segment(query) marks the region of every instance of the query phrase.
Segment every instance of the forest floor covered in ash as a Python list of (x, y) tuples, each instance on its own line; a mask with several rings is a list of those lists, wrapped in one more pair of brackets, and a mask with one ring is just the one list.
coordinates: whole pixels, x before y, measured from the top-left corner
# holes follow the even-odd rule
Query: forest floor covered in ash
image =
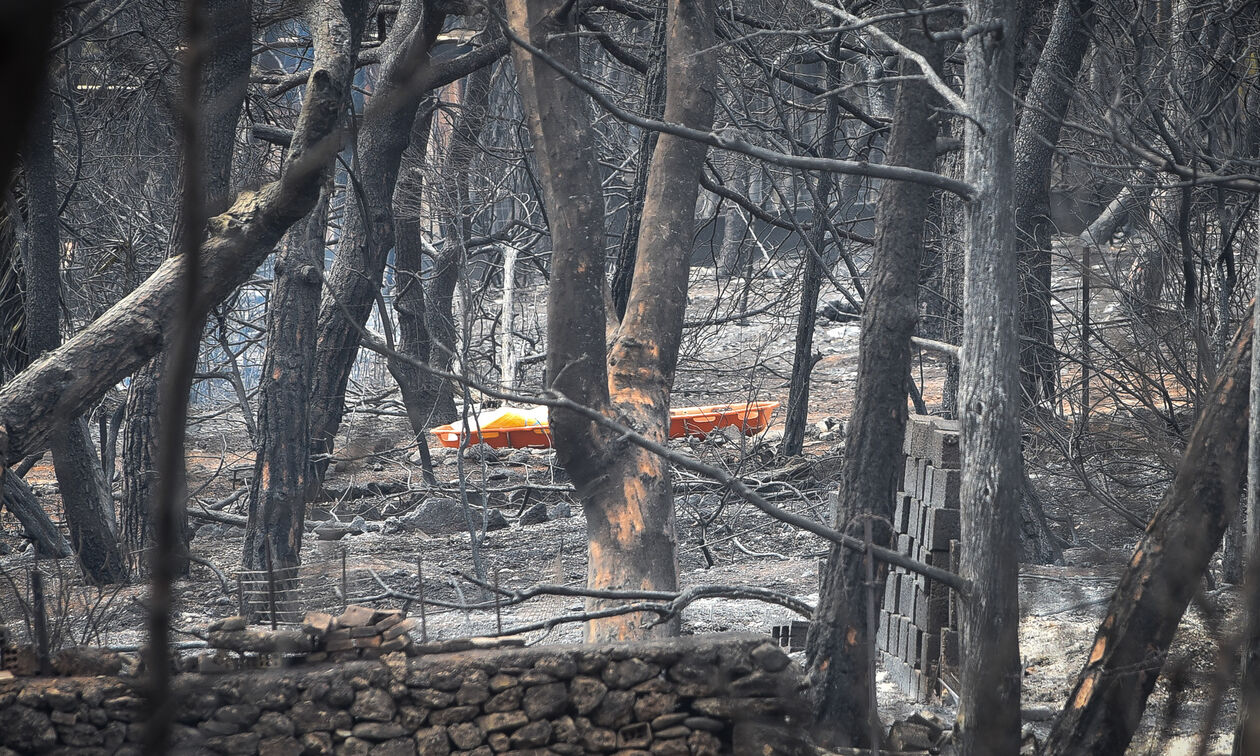
[[(431, 606), (424, 615), (429, 640), (493, 634), (581, 613), (581, 598), (549, 595), (497, 606), (468, 576), (480, 576), (508, 591), (523, 591), (542, 583), (581, 587), (586, 576), (585, 520), (567, 479), (550, 450), (451, 451), (431, 440), (438, 485), (425, 485), (397, 395), (363, 387), (360, 402), (347, 417), (321, 501), (309, 508), (315, 528), (304, 534), (300, 600), (302, 610), (339, 611), (345, 601), (416, 608), (422, 569), (425, 599), (454, 606)], [(1029, 465), (1048, 513), (1072, 545), (1062, 565), (1026, 565), (1021, 572), (1021, 650), (1024, 664), (1023, 699), (1030, 731), (1044, 737), (1049, 719), (1061, 708), (1087, 655), (1108, 598), (1140, 533), (1074, 487), (1061, 485), (1063, 471), (1050, 456)], [(749, 438), (727, 431), (707, 439), (671, 442), (674, 448), (739, 475), (781, 508), (825, 521), (843, 462), (843, 420), (851, 410), (857, 354), (858, 325), (819, 321), (809, 429), (803, 457), (785, 459), (777, 455), (783, 407), (767, 433)], [(710, 481), (675, 471), (681, 586), (767, 587), (814, 606), (828, 543), (771, 519)], [(1188, 612), (1131, 754), (1192, 754), (1218, 680), (1218, 641), (1236, 630), (1239, 611), (1236, 589), (1216, 583)], [(675, 406), (786, 399), (793, 335), (791, 319), (768, 311), (748, 318), (748, 325), (689, 328), (674, 398)], [(210, 620), (237, 614), (236, 578), (245, 534), (240, 527), (193, 518), (192, 575), (177, 585), (176, 639), (192, 642)], [(53, 578), (63, 640), (135, 647), (143, 641), (144, 585), (100, 589), (81, 585), (69, 560), (38, 565)], [(223, 501), (248, 484), (253, 455), (237, 409), (190, 427), (188, 457), (193, 509)], [(747, 599), (703, 598), (681, 613), (683, 633), (745, 631), (766, 633), (799, 617), (784, 607)], [(477, 533), (477, 547), (468, 532), (426, 533), (408, 518), (429, 499), (466, 497), (501, 516), (504, 527)], [(15, 533), (16, 524), (5, 514), (0, 541), (10, 552), (0, 557), (0, 612), (21, 635), (25, 620), (17, 597), (35, 561)], [(951, 722), (955, 713), (949, 697), (926, 705), (908, 698), (880, 671), (881, 709), (887, 722), (927, 707)], [(924, 353), (914, 367), (929, 409), (940, 404), (945, 368), (939, 358)], [(720, 288), (710, 280), (695, 283), (689, 319), (725, 318)], [(580, 643), (581, 624), (570, 622), (523, 633), (530, 643)], [(27, 478), (59, 521), (55, 478), (46, 458)], [(1209, 753), (1227, 753), (1235, 702), (1228, 695), (1221, 704)], [(340, 537), (327, 541), (318, 531), (331, 523), (344, 523)], [(220, 510), (243, 516), (245, 495)], [(746, 306), (748, 312), (767, 304), (754, 290)]]

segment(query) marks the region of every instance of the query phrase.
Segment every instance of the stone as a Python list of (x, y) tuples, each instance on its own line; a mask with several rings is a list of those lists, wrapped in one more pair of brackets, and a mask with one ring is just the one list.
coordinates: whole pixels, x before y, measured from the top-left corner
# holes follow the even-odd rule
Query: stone
[(718, 756), (721, 752), (721, 743), (717, 737), (712, 733), (701, 731), (691, 733), (687, 740), (692, 756)]
[(616, 750), (616, 734), (614, 730), (603, 728), (591, 728), (584, 733), (582, 744), (588, 752), (610, 752)]
[(523, 726), (529, 722), (529, 717), (523, 712), (517, 711), (487, 714), (476, 719), (487, 733), (515, 729)]
[(235, 704), (219, 708), (215, 713), (214, 719), (239, 725), (244, 729), (252, 725), (260, 718), (260, 708), (251, 704)]
[(603, 700), (608, 690), (607, 686), (600, 680), (590, 676), (577, 676), (569, 684), (569, 698), (580, 715), (586, 715), (595, 710)]
[(528, 526), (542, 524), (548, 521), (548, 517), (547, 506), (545, 502), (540, 501), (533, 504), (521, 514), (518, 520), (518, 525), (523, 526)]
[(566, 687), (563, 683), (556, 682), (535, 686), (526, 690), (522, 700), (522, 708), (526, 716), (532, 720), (548, 718), (561, 714), (568, 706), (568, 695)]
[[(430, 535), (440, 535), (468, 532), (468, 522), (463, 505), (457, 500), (447, 497), (432, 497), (427, 499), (411, 512), (399, 518), (400, 524), (409, 529), (418, 529)], [(470, 514), (475, 527), (479, 530), (485, 513), (487, 531), (503, 529), (509, 527), (505, 517), (498, 509), (480, 510), (474, 508)]]
[(428, 717), (430, 711), (426, 708), (407, 705), (403, 705), (398, 708), (398, 721), (403, 727), (409, 731), (414, 731), (420, 728)]
[(511, 746), (510, 740), (508, 735), (502, 732), (491, 733), (487, 738), (487, 743), (495, 753), (501, 753), (508, 750)]
[(757, 696), (774, 696), (778, 694), (782, 683), (780, 678), (766, 672), (754, 672), (731, 682), (727, 689), (729, 695), (740, 697)]
[(54, 725), (68, 726), (72, 726), (78, 722), (78, 716), (76, 712), (62, 711), (54, 710), (48, 715)]
[(429, 720), (431, 724), (444, 726), (473, 720), (480, 711), (479, 707), (471, 705), (450, 707), (443, 709), (436, 709), (430, 713)]
[(682, 723), (688, 716), (688, 712), (670, 712), (656, 717), (651, 722), (652, 729), (655, 731), (666, 729)]
[(566, 715), (553, 720), (553, 739), (559, 742), (575, 744), (581, 741), (581, 734), (576, 722), (570, 716)]
[(86, 723), (80, 723), (76, 725), (57, 727), (60, 743), (80, 749), (89, 749), (102, 745), (103, 741), (102, 735), (98, 729)]
[(489, 698), (488, 675), (483, 670), (472, 670), (465, 678), (455, 696), (456, 702), (461, 705), (478, 704), (485, 702)]
[(397, 710), (394, 701), (385, 691), (369, 688), (358, 692), (350, 709), (350, 714), (355, 720), (385, 722), (391, 720)]
[(681, 725), (677, 725), (659, 731), (654, 733), (657, 738), (664, 739), (685, 738), (689, 737), (692, 731)]
[(367, 741), (353, 737), (348, 737), (335, 747), (334, 753), (338, 756), (370, 756), (372, 752), (373, 744)]
[(779, 700), (766, 698), (710, 698), (697, 698), (692, 704), (692, 708), (696, 711), (715, 718), (730, 721), (735, 721), (750, 717), (767, 717), (783, 714), (783, 705)]
[(415, 742), (410, 738), (404, 737), (378, 743), (373, 747), (372, 756), (416, 756), (416, 747)]
[(695, 658), (686, 658), (673, 665), (670, 669), (668, 674), (669, 678), (677, 683), (677, 693), (682, 696), (693, 697), (710, 696), (719, 691), (720, 687), (720, 681), (717, 668), (714, 664)]
[(447, 727), (447, 734), (454, 745), (461, 749), (472, 749), (482, 744), (486, 738), (486, 732), (477, 722), (461, 722)]
[(330, 756), (333, 752), (331, 737), (327, 732), (311, 732), (301, 736), (300, 740), (303, 750), (303, 756)]
[(706, 717), (691, 716), (684, 719), (683, 724), (687, 727), (693, 730), (699, 730), (711, 732), (720, 732), (726, 727), (726, 723), (712, 718)]
[(781, 725), (775, 725), (753, 719), (742, 719), (735, 722), (732, 735), (733, 756), (814, 756), (816, 751), (800, 734), (800, 730)]
[(493, 693), (498, 693), (517, 686), (518, 682), (516, 678), (510, 675), (499, 673), (490, 677), (488, 683), (489, 690)]
[(236, 723), (226, 722), (215, 720), (208, 720), (197, 724), (197, 729), (206, 734), (212, 736), (223, 736), (236, 734), (242, 731), (242, 727)]
[(775, 644), (767, 642), (759, 645), (750, 652), (750, 657), (760, 670), (771, 673), (780, 672), (790, 664), (790, 658)]
[(258, 733), (248, 732), (238, 734), (206, 738), (205, 744), (210, 750), (230, 756), (245, 756), (257, 753), (261, 739)]
[(332, 729), (331, 720), (332, 711), (323, 706), (310, 701), (299, 701), (290, 709), (289, 716), (294, 726), (295, 732), (299, 734), (304, 734), (317, 731), (326, 731)]
[(601, 727), (619, 728), (629, 723), (633, 716), (633, 708), (636, 698), (634, 692), (621, 690), (613, 690), (608, 693), (601, 704), (592, 716), (592, 722)]
[(649, 722), (662, 715), (671, 712), (676, 708), (678, 699), (676, 693), (654, 692), (641, 695), (636, 700), (633, 707), (636, 720), (643, 722)]
[(534, 665), (534, 669), (551, 675), (560, 680), (566, 680), (573, 677), (577, 672), (577, 663), (568, 656), (550, 656), (539, 659)]
[(104, 701), (103, 707), (111, 719), (124, 722), (136, 722), (142, 718), (144, 709), (144, 700), (134, 696), (122, 696)]
[(514, 731), (510, 738), (511, 745), (518, 749), (539, 747), (547, 745), (551, 740), (553, 728), (550, 722), (546, 720), (539, 720), (530, 723)]
[(482, 707), (486, 713), (504, 712), (520, 708), (523, 690), (519, 687), (513, 687), (496, 694), (484, 703)]
[(687, 741), (684, 737), (665, 740), (656, 740), (652, 745), (650, 749), (650, 753), (660, 756), (690, 756), (691, 752)]
[(72, 690), (64, 690), (56, 686), (50, 686), (44, 690), (43, 695), (44, 700), (53, 711), (67, 712), (75, 710), (78, 706), (78, 693)]
[(619, 728), (617, 735), (617, 746), (622, 749), (645, 748), (649, 746), (654, 738), (649, 724), (645, 722), (638, 722)]
[(361, 722), (353, 727), (352, 732), (354, 737), (375, 742), (383, 741), (400, 737), (406, 733), (402, 725), (395, 722)]
[(602, 676), (603, 682), (611, 688), (616, 689), (627, 689), (658, 675), (661, 669), (636, 658), (632, 658), (624, 661), (611, 663), (604, 670)]
[(421, 688), (419, 689), (412, 689), (410, 696), (414, 702), (432, 709), (440, 709), (448, 707), (454, 702), (455, 698), (454, 694), (449, 692), (437, 690), (432, 688)]
[(232, 616), (215, 621), (206, 627), (208, 631), (228, 631), (228, 632), (244, 630), (248, 624), (246, 618), (242, 616)]
[(264, 737), (259, 743), (259, 756), (303, 756), (305, 750), (302, 744), (295, 738), (287, 736)]
[(261, 714), (254, 728), (255, 731), (266, 737), (292, 736), (296, 730), (292, 721), (286, 715), (272, 711), (268, 711)]
[(421, 756), (447, 756), (450, 752), (450, 742), (445, 727), (429, 727), (415, 732), (413, 738), (417, 752)]

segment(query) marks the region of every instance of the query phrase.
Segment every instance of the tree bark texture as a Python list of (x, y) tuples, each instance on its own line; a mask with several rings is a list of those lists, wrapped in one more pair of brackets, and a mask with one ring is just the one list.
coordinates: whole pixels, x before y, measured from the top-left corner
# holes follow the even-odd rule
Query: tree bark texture
[[(802, 453), (805, 428), (808, 423), (808, 407), (810, 391), (810, 377), (815, 363), (813, 341), (826, 242), (833, 178), (831, 172), (819, 172), (813, 194), (813, 226), (809, 238), (805, 240), (805, 258), (795, 336), (793, 360), (781, 452), (785, 456), (796, 456)], [(839, 106), (836, 98), (829, 98), (825, 111), (820, 154), (827, 158), (835, 158), (837, 153)], [(832, 61), (827, 64), (826, 87), (829, 91), (839, 87), (840, 77), (838, 58), (840, 50), (838, 35), (830, 46), (829, 55)]]
[[(164, 262), (152, 276), (58, 349), (44, 356), (0, 390), (0, 452), (10, 465), (46, 447), (53, 428), (88, 409), (110, 388), (160, 351), (170, 334), (183, 284), (184, 261), (177, 256)], [(202, 244), (199, 309), (204, 313), (249, 278), (289, 227), (308, 212), (317, 199), (324, 171), (342, 142), (335, 128), (344, 103), (344, 93), (352, 67), (347, 30), (336, 25), (314, 26), (317, 44), (328, 45), (336, 37), (338, 52), (327, 55), (312, 68), (292, 148), (279, 179), (258, 191), (241, 193), (231, 209), (210, 221), (210, 234)]]
[[(706, 147), (668, 134), (660, 135), (650, 164), (633, 280), (624, 316), (605, 350), (603, 235), (604, 229), (599, 170), (590, 135), (589, 107), (585, 96), (542, 60), (517, 45), (512, 51), (535, 149), (553, 241), (552, 273), (548, 305), (548, 378), (552, 389), (595, 409), (613, 414), (655, 440), (664, 441), (668, 431), (669, 401), (682, 329), (698, 184)], [(587, 583), (590, 588), (677, 589), (677, 570), (673, 496), (668, 469), (659, 457), (617, 439), (574, 412), (552, 410), (550, 421), (558, 456), (579, 490), (587, 518), (589, 559)], [(713, 4), (673, 0), (668, 4), (665, 120), (705, 130), (712, 127), (714, 94)], [(510, 0), (509, 19), (514, 32), (572, 70), (580, 70), (576, 37), (554, 34), (577, 26), (566, 2), (554, 0)], [(625, 615), (587, 623), (587, 640), (624, 639), (677, 632), (677, 622), (648, 627), (644, 615)]]
[[(208, 214), (214, 215), (226, 210), (231, 200), (231, 167), (238, 121), (248, 86), (252, 41), (251, 0), (206, 0), (203, 5), (208, 31), (206, 42), (209, 52), (201, 68), (198, 89), (198, 175), (196, 179)], [(124, 540), (130, 550), (129, 559), (136, 568), (145, 569), (143, 556), (152, 545), (154, 533), (150, 514), (156, 490), (155, 472), (160, 450), (160, 398), (167, 376), (168, 351), (164, 349), (133, 376), (133, 390), (128, 394), (126, 442), (124, 448), (122, 518), (124, 522)], [(184, 549), (190, 537), (182, 505), (175, 510), (177, 537)], [(175, 220), (170, 239), (179, 240), (185, 220), (180, 216)], [(180, 183), (191, 179), (181, 171)], [(186, 483), (179, 482), (180, 490), (186, 490)]]
[(346, 196), (343, 230), (328, 278), (329, 292), (324, 295), (320, 308), (316, 336), (317, 355), (311, 385), (310, 431), (318, 478), (322, 478), (344, 411), (344, 395), (358, 350), (360, 334), (381, 287), (387, 256), (395, 241), (392, 202), (403, 152), (407, 147), (420, 102), (426, 94), (412, 79), (429, 64), (429, 51), (444, 23), (445, 13), (419, 0), (405, 0), (401, 5), (392, 31), (382, 47), (378, 86), (368, 102), (357, 134), (355, 176)]
[(26, 142), (29, 127), (33, 126), (30, 116), (43, 107), (39, 101), (47, 95), (44, 85), (52, 39), (56, 29), (55, 20), (61, 5), (58, 1), (37, 3), (4, 3), (0, 9), (0, 96), (8, 109), (8, 116), (0, 120), (0, 186), (7, 186), (17, 153)]
[[(24, 259), (26, 323), (28, 347), (33, 358), (56, 349), (61, 344), (60, 321), (62, 250), (56, 209), (60, 198), (56, 183), (55, 126), (51, 92), (43, 98), (23, 156), (27, 207), (27, 240)], [(118, 546), (115, 511), (83, 413), (65, 418), (50, 434), (50, 446), (71, 544), (88, 579), (101, 585), (125, 580), (128, 567)]]
[(287, 568), (299, 565), (305, 509), (306, 486), (312, 471), (309, 452), (309, 383), (315, 356), (314, 327), (319, 307), (330, 195), (332, 187), (329, 181), (301, 231), (290, 235), (289, 243), (282, 245), (276, 256), (272, 289), (267, 309), (267, 341), (258, 394), (258, 422), (259, 442), (250, 494), (242, 563), (246, 569)]
[(1020, 262), (1021, 346), (1020, 355), (1022, 396), (1029, 406), (1050, 410), (1058, 382), (1058, 360), (1054, 349), (1051, 301), (1051, 237), (1054, 231), (1050, 213), (1050, 188), (1052, 163), (1061, 128), (1090, 39), (1093, 0), (1058, 0), (1049, 34), (1031, 81), (1015, 140), (1015, 192), (1017, 239)]
[(69, 556), (73, 553), (69, 543), (65, 541), (57, 527), (48, 516), (41, 503), (34, 495), (29, 486), (11, 470), (6, 469), (3, 473), (3, 504), (20, 523), (26, 536), (35, 546), (38, 557), (59, 559)]
[(1021, 494), (1023, 480), (1019, 420), (1018, 268), (1015, 257), (1014, 156), (1014, 70), (1019, 38), (1019, 4), (1013, 0), (972, 0), (966, 4), (968, 20), (1001, 23), (1002, 29), (971, 37), (966, 44), (965, 80), (966, 102), (971, 111), (965, 131), (965, 178), (978, 192), (966, 210), (965, 231), (964, 323), (958, 401), (962, 429), (961, 524), (961, 575), (972, 583), (972, 593), (961, 603), (962, 685), (958, 719), (960, 753), (969, 756), (1018, 753), (1020, 746), (1020, 679), (1017, 581)]
[[(1233, 752), (1234, 756), (1243, 756), (1260, 751), (1260, 591), (1256, 587), (1260, 580), (1260, 555), (1257, 548), (1260, 543), (1260, 351), (1253, 349), (1260, 320), (1253, 317), (1252, 330), (1253, 348), (1251, 353), (1248, 404), (1248, 439), (1246, 465), (1246, 549), (1248, 556), (1245, 571), (1247, 575), (1246, 629), (1247, 633), (1242, 642), (1242, 657), (1238, 715)], [(1256, 276), (1253, 292), (1254, 301), (1260, 301), (1260, 276)], [(1257, 239), (1254, 260), (1260, 265), (1260, 239)], [(1260, 206), (1255, 211), (1256, 219), (1260, 221)]]
[(1087, 660), (1062, 711), (1055, 722), (1043, 752), (1049, 756), (1061, 754), (1123, 754), (1133, 736), (1182, 617), (1222, 539), (1238, 501), (1247, 452), (1253, 344), (1253, 314), (1249, 313), (1236, 335), (1230, 353), (1197, 420), (1173, 480), (1120, 579)]
[[(862, 316), (854, 407), (846, 440), (845, 460), (839, 491), (842, 530), (863, 538), (865, 520), (870, 517), (874, 543), (888, 546), (898, 481), (904, 472), (901, 450), (907, 417), (906, 379), (911, 365), (911, 340), (917, 319), (917, 290), (924, 240), (924, 222), (933, 190), (920, 184), (889, 181), (882, 184), (877, 207), (877, 233)], [(835, 545), (829, 553), (819, 604), (809, 629), (806, 652), (815, 735), (822, 744), (867, 746), (869, 725), (879, 714), (871, 708), (869, 669), (870, 642), (876, 628), (866, 626), (864, 554)], [(922, 80), (906, 79), (898, 85), (886, 163), (931, 171), (936, 159), (932, 88)], [(940, 45), (926, 38), (922, 23), (904, 23), (899, 40), (938, 66), (941, 58)], [(876, 579), (882, 584), (887, 569), (879, 567)]]

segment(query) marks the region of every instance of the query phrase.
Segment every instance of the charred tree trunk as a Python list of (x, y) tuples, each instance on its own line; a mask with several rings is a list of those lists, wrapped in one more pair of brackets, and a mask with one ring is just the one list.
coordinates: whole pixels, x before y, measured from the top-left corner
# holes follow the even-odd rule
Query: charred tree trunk
[[(197, 180), (208, 216), (225, 211), (230, 203), (231, 163), (238, 121), (248, 85), (252, 34), (250, 24), (251, 0), (206, 0), (205, 7), (210, 53), (202, 66), (199, 85), (197, 177), (181, 176), (181, 182)], [(152, 509), (155, 505), (156, 471), (160, 456), (161, 436), (160, 409), (169, 374), (167, 367), (170, 355), (165, 348), (134, 376), (127, 403), (127, 425), (124, 458), (122, 509), (125, 535), (135, 565), (144, 570), (143, 555), (154, 542)], [(190, 537), (183, 505), (172, 512), (179, 548), (185, 551)], [(177, 244), (186, 220), (177, 216), (170, 239)], [(186, 491), (183, 462), (178, 465), (177, 490)], [(178, 569), (182, 574), (188, 567), (182, 557)]]
[[(811, 374), (816, 361), (813, 349), (813, 341), (827, 234), (833, 176), (830, 172), (821, 172), (818, 176), (813, 197), (813, 227), (810, 238), (806, 240), (805, 263), (794, 345), (794, 353), (781, 453), (786, 456), (796, 456), (802, 453), (805, 429), (808, 424), (808, 408)], [(828, 98), (822, 135), (821, 156), (827, 158), (837, 157), (838, 99)], [(839, 86), (840, 76), (839, 67), (840, 47), (838, 34), (831, 43), (829, 53), (831, 62), (827, 64), (826, 88), (830, 91)]]
[[(1253, 347), (1250, 360), (1250, 383), (1248, 401), (1248, 439), (1246, 465), (1246, 545), (1248, 554), (1247, 571), (1246, 634), (1242, 640), (1242, 656), (1238, 713), (1233, 751), (1234, 756), (1247, 756), (1260, 750), (1260, 591), (1256, 587), (1260, 582), (1260, 351), (1253, 349), (1260, 323), (1253, 315), (1253, 323), (1241, 326), (1252, 329)], [(1256, 276), (1252, 294), (1260, 301), (1260, 276)], [(1260, 239), (1257, 239), (1254, 261), (1260, 266)], [(1257, 220), (1260, 220), (1260, 206), (1255, 211)]]
[(27, 484), (11, 470), (6, 469), (3, 473), (3, 504), (21, 524), (25, 535), (34, 545), (36, 555), (42, 558), (61, 559), (74, 553)]
[(1051, 237), (1054, 229), (1050, 214), (1050, 189), (1052, 161), (1062, 122), (1075, 88), (1074, 83), (1089, 45), (1093, 0), (1059, 0), (1049, 35), (1032, 78), (1015, 141), (1015, 192), (1017, 239), (1021, 268), (1021, 385), (1023, 402), (1050, 412), (1058, 383), (1058, 359), (1054, 349), (1051, 307)]
[(973, 585), (970, 595), (961, 602), (962, 685), (958, 719), (961, 755), (1018, 753), (1020, 746), (1020, 682), (1017, 580), (1021, 495), (1023, 484), (1019, 421), (1018, 268), (1011, 250), (1015, 247), (1014, 166), (1014, 78), (1019, 31), (1019, 4), (1013, 0), (972, 0), (966, 4), (968, 18), (978, 22), (1002, 24), (998, 30), (974, 36), (966, 42), (966, 102), (971, 111), (965, 134), (965, 178), (978, 192), (966, 210), (965, 231), (964, 323), (958, 400), (961, 423), (961, 574)]
[[(641, 220), (651, 158), (656, 146), (658, 135), (655, 131), (644, 130), (640, 135), (634, 178), (627, 198), (626, 225), (619, 247), (611, 284), (612, 297), (618, 318), (624, 317), (633, 279)], [(645, 75), (642, 92), (646, 116), (659, 119), (663, 114), (665, 99), (665, 55), (654, 55)], [(657, 14), (653, 26), (650, 50), (660, 51), (666, 44), (666, 15), (663, 2), (658, 1)]]
[(342, 234), (328, 279), (329, 292), (321, 302), (316, 336), (317, 354), (311, 385), (310, 429), (312, 453), (316, 461), (312, 486), (322, 479), (344, 412), (344, 397), (360, 341), (360, 329), (365, 323), (381, 286), (387, 255), (395, 243), (392, 205), (401, 159), (410, 139), (411, 129), (425, 92), (411, 81), (418, 69), (429, 64), (429, 52), (447, 16), (433, 5), (415, 0), (404, 0), (381, 52), (379, 85), (367, 104), (357, 138), (355, 190), (347, 192)]
[(250, 570), (293, 567), (300, 563), (307, 483), (312, 472), (309, 453), (309, 382), (315, 355), (313, 333), (320, 301), (328, 213), (332, 183), (328, 181), (302, 232), (294, 234), (276, 255), (272, 289), (267, 310), (267, 347), (260, 376), (258, 422), (259, 443), (250, 493), (242, 565)]
[(1253, 343), (1252, 313), (1241, 325), (1209, 399), (1205, 402), (1171, 485), (1141, 539), (1117, 587), (1089, 655), (1064, 708), (1054, 724), (1043, 753), (1052, 756), (1059, 754), (1122, 754), (1132, 738), (1181, 619), (1205, 572), (1239, 501), (1241, 479), (1246, 466)]
[[(51, 94), (46, 95), (37, 111), (38, 117), (24, 153), (28, 229), (24, 260), (27, 341), (32, 359), (60, 347), (61, 259), (62, 252), (57, 214), (58, 199), (54, 137), (55, 126)], [(127, 565), (119, 548), (113, 502), (97, 457), (85, 416), (78, 414), (60, 423), (50, 435), (50, 445), (71, 543), (88, 579), (101, 585), (126, 580)]]
[[(518, 45), (512, 52), (539, 167), (553, 241), (552, 274), (548, 305), (548, 376), (551, 388), (594, 409), (615, 414), (654, 440), (663, 441), (668, 432), (669, 401), (682, 328), (699, 177), (706, 151), (702, 145), (662, 133), (650, 164), (633, 281), (626, 309), (606, 356), (603, 243), (604, 226), (598, 162), (594, 153), (586, 97), (542, 60)], [(559, 459), (581, 493), (587, 520), (589, 548), (588, 587), (676, 590), (677, 565), (672, 488), (667, 467), (659, 457), (617, 439), (574, 412), (552, 410), (550, 421)], [(665, 120), (707, 130), (712, 126), (714, 65), (712, 3), (670, 1), (668, 7)], [(509, 18), (513, 31), (572, 70), (580, 70), (577, 38), (559, 33), (578, 25), (564, 0), (509, 0)], [(677, 622), (648, 627), (644, 615), (627, 615), (588, 622), (587, 639), (598, 640), (676, 633)]]
[[(933, 190), (917, 183), (885, 181), (878, 201), (876, 240), (863, 310), (854, 407), (846, 440), (846, 462), (840, 483), (841, 528), (862, 538), (866, 521), (871, 520), (874, 543), (888, 544), (899, 475), (903, 472), (901, 449), (907, 417), (906, 379), (911, 365), (911, 340), (917, 318), (917, 290), (924, 238), (924, 219)], [(863, 553), (835, 546), (830, 550), (818, 608), (811, 623), (806, 650), (815, 736), (824, 744), (870, 746), (868, 735), (879, 713), (872, 709), (869, 652), (874, 628), (866, 626), (866, 591)], [(933, 97), (930, 86), (922, 80), (905, 80), (898, 87), (886, 163), (931, 171), (936, 159)], [(901, 42), (939, 66), (940, 45), (928, 39), (920, 22), (906, 22), (901, 30)], [(882, 584), (884, 569), (876, 579)]]

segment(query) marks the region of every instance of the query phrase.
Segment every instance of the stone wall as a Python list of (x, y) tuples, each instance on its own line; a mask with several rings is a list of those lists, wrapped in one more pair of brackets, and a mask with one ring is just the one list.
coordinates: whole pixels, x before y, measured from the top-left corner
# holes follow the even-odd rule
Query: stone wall
[[(279, 755), (316, 754), (371, 754), (378, 756), (445, 754), (678, 754), (812, 754), (798, 736), (803, 704), (800, 670), (765, 636), (722, 634), (637, 643), (479, 650), (409, 658), (398, 652), (378, 660), (217, 674), (184, 674), (174, 678), (179, 710), (174, 752)], [(137, 753), (144, 720), (144, 703), (135, 681), (111, 677), (19, 678), (0, 683), (0, 756), (57, 751), (88, 754)]]

